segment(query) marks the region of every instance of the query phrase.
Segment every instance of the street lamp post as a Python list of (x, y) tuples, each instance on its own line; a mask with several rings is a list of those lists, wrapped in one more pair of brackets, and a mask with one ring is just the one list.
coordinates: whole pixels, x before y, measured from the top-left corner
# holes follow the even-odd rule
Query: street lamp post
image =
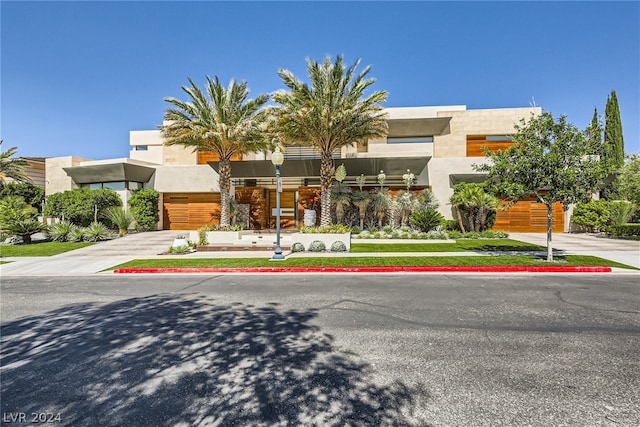
[(271, 160), (276, 170), (276, 243), (275, 252), (271, 259), (274, 260), (285, 260), (280, 244), (280, 218), (281, 214), (280, 209), (280, 194), (282, 190), (282, 185), (280, 175), (280, 167), (284, 161), (284, 155), (280, 151), (279, 147), (277, 145), (275, 150), (271, 156)]

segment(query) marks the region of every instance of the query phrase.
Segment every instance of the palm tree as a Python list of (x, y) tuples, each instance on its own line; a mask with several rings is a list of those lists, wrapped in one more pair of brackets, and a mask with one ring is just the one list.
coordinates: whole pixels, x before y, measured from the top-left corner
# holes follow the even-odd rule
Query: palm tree
[(378, 228), (382, 229), (384, 218), (390, 205), (390, 197), (387, 189), (381, 189), (373, 194), (371, 201), (373, 207), (378, 221)]
[(282, 135), (290, 141), (314, 147), (318, 151), (321, 161), (320, 173), (321, 191), (321, 226), (327, 226), (331, 223), (330, 208), (330, 198), (334, 168), (332, 154), (336, 150), (364, 139), (385, 135), (387, 131), (386, 115), (379, 104), (387, 99), (387, 91), (377, 91), (365, 97), (364, 91), (374, 83), (376, 79), (366, 78), (370, 70), (370, 65), (356, 76), (356, 70), (360, 60), (347, 68), (340, 54), (333, 63), (328, 55), (321, 64), (307, 58), (307, 67), (311, 85), (302, 82), (288, 70), (282, 69), (277, 72), (289, 90), (282, 89), (273, 94), (274, 101), (278, 104), (275, 109), (276, 125)]
[(191, 98), (186, 102), (171, 97), (164, 100), (176, 107), (165, 110), (164, 118), (167, 123), (160, 127), (166, 145), (181, 145), (202, 151), (211, 151), (219, 155), (219, 180), (221, 196), (221, 208), (220, 227), (230, 226), (230, 204), (231, 156), (264, 150), (269, 144), (262, 131), (267, 115), (262, 108), (269, 99), (268, 95), (260, 95), (254, 99), (248, 99), (249, 90), (245, 81), (238, 83), (232, 79), (226, 89), (221, 85), (217, 75), (213, 80), (207, 75), (206, 95), (189, 79), (190, 87), (182, 86), (182, 90)]
[[(15, 181), (30, 183), (31, 179), (26, 174), (25, 170), (29, 165), (27, 161), (23, 159), (13, 157), (17, 151), (17, 147), (12, 147), (4, 152), (0, 151), (0, 185), (4, 185), (9, 177)], [(0, 147), (4, 141), (0, 140)]]

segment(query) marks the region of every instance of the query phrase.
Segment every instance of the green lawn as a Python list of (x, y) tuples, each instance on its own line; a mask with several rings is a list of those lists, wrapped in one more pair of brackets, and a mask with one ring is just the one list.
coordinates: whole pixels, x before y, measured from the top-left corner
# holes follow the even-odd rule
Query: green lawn
[(35, 243), (24, 245), (0, 246), (0, 256), (4, 257), (43, 256), (50, 256), (88, 246), (94, 244), (91, 242), (43, 242), (41, 243)]
[(364, 243), (360, 239), (356, 244), (352, 239), (351, 251), (353, 253), (392, 252), (460, 252), (479, 251), (483, 252), (492, 251), (502, 251), (506, 252), (517, 251), (546, 251), (546, 247), (531, 244), (515, 240), (507, 239), (480, 239), (476, 240), (470, 239), (468, 240), (459, 240), (454, 243), (421, 243), (375, 243), (375, 241)]
[(306, 267), (310, 266), (329, 267), (380, 266), (547, 266), (551, 265), (566, 266), (606, 266), (622, 268), (633, 268), (618, 263), (591, 256), (576, 256), (572, 255), (555, 257), (558, 263), (550, 264), (539, 257), (528, 255), (504, 255), (506, 256), (468, 257), (463, 256), (443, 257), (357, 257), (331, 258), (322, 257), (314, 258), (290, 258), (284, 261), (275, 262), (262, 258), (206, 258), (191, 259), (177, 258), (155, 259), (143, 259), (135, 260), (106, 269), (111, 270), (118, 268), (179, 268), (202, 267), (224, 267), (228, 268), (247, 267)]

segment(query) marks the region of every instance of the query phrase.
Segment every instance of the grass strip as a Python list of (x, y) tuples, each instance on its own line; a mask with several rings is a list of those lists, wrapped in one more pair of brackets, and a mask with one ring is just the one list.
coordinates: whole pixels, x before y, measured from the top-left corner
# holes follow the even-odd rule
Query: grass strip
[(28, 244), (0, 246), (0, 256), (5, 257), (24, 257), (51, 256), (88, 246), (94, 244), (93, 242), (42, 242)]
[(482, 239), (474, 240), (471, 239), (467, 240), (459, 240), (454, 243), (378, 243), (372, 242), (363, 243), (359, 239), (355, 244), (352, 239), (351, 249), (351, 253), (399, 252), (467, 252), (471, 251), (476, 252), (490, 252), (494, 251), (507, 252), (538, 251), (546, 251), (546, 247), (509, 239)]
[(121, 268), (187, 268), (210, 267), (238, 268), (265, 267), (357, 267), (428, 266), (568, 266), (604, 266), (633, 269), (635, 268), (593, 256), (571, 255), (556, 257), (557, 262), (551, 264), (540, 258), (532, 255), (504, 255), (506, 256), (468, 257), (463, 256), (441, 257), (356, 257), (334, 258), (290, 258), (284, 261), (275, 262), (260, 258), (205, 258), (183, 259), (172, 258), (160, 259), (145, 259), (133, 260), (104, 270), (106, 271)]

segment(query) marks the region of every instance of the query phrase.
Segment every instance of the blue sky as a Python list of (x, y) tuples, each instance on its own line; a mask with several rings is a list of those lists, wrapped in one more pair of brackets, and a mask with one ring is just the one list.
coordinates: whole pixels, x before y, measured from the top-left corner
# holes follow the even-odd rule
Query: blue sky
[(370, 75), (378, 80), (373, 88), (390, 92), (386, 106), (467, 105), (467, 109), (529, 106), (533, 102), (555, 115), (565, 114), (578, 127), (585, 128), (597, 108), (602, 117), (608, 93), (616, 89), (621, 111), (626, 153), (640, 153), (640, 2), (364, 2), (19, 2), (1, 1), (0, 5), (1, 23), (1, 84), (0, 137), (4, 140), (3, 149), (17, 145), (19, 156), (77, 156), (98, 159), (129, 156), (129, 131), (154, 129), (161, 123), (168, 96), (184, 98), (181, 88), (190, 76), (202, 87), (206, 75), (218, 75), (225, 84), (232, 78), (247, 81), (253, 95), (272, 92), (283, 87), (276, 71), (285, 67), (306, 80), (305, 57), (321, 60), (326, 55), (343, 54), (348, 64), (360, 58), (363, 65), (373, 65)]

